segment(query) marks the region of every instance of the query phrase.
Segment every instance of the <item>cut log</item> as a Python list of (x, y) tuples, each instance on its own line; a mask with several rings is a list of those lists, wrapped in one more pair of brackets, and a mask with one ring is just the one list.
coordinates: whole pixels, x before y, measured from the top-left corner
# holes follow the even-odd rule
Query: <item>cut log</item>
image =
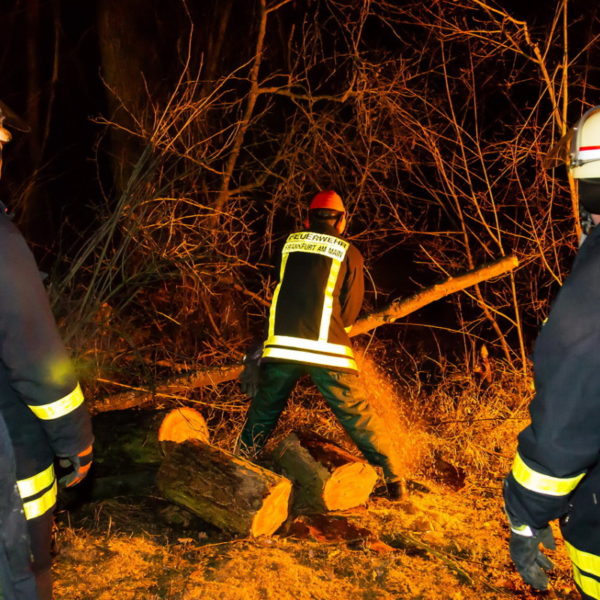
[(63, 506), (75, 505), (84, 501), (98, 500), (119, 496), (156, 494), (155, 485), (156, 474), (165, 454), (171, 450), (174, 445), (188, 439), (197, 439), (208, 442), (209, 438), (206, 422), (199, 412), (189, 407), (184, 407), (166, 411), (142, 411), (136, 410), (118, 411), (96, 415), (92, 420), (95, 437), (94, 450), (94, 461), (91, 474), (83, 483), (72, 488), (61, 490), (60, 501)]
[(251, 537), (273, 534), (287, 518), (292, 484), (288, 479), (225, 451), (200, 441), (188, 441), (176, 446), (165, 458), (158, 472), (157, 483), (160, 491), (168, 499), (186, 508), (206, 521), (224, 530)]
[(205, 420), (199, 412), (188, 406), (165, 411), (145, 411), (133, 410), (109, 412), (94, 416), (92, 421), (95, 436), (94, 451), (95, 468), (99, 476), (111, 476), (118, 472), (131, 472), (144, 465), (159, 466), (171, 442), (180, 442), (190, 439), (198, 439), (209, 443), (209, 434)]
[[(350, 333), (350, 337), (362, 334), (406, 316), (439, 299), (482, 282), (502, 275), (515, 269), (519, 263), (517, 258), (511, 255), (472, 270), (425, 289), (410, 297), (397, 299), (385, 307), (361, 318), (354, 324)], [(241, 372), (242, 366), (238, 364), (215, 367), (205, 367), (183, 377), (177, 377), (158, 386), (154, 390), (130, 386), (116, 382), (100, 379), (98, 381), (128, 389), (128, 391), (101, 399), (89, 404), (94, 413), (112, 410), (120, 410), (151, 403), (157, 398), (182, 400), (176, 395), (187, 390), (230, 381), (237, 378)]]
[(283, 440), (274, 453), (274, 460), (283, 473), (296, 484), (295, 497), (295, 506), (299, 511), (320, 512), (348, 509), (366, 503), (375, 485), (378, 476), (374, 468), (363, 459), (354, 456), (332, 442), (314, 434), (292, 433)]
[(209, 431), (205, 420), (199, 412), (192, 408), (188, 407), (181, 407), (167, 412), (158, 430), (158, 441), (163, 444), (168, 442), (179, 443), (192, 439), (209, 442)]

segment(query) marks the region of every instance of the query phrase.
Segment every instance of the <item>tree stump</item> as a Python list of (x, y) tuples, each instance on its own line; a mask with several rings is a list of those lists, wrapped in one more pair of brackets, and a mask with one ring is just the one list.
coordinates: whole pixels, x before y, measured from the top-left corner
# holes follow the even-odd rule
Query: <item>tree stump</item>
[(194, 440), (178, 444), (165, 458), (158, 472), (157, 483), (162, 494), (168, 499), (186, 508), (206, 521), (222, 529), (246, 536), (272, 535), (288, 517), (289, 502), (292, 485), (289, 480), (268, 470), (209, 444)]
[(164, 445), (169, 442), (180, 443), (191, 439), (195, 439), (209, 443), (209, 431), (206, 422), (200, 413), (194, 409), (189, 407), (182, 407), (168, 411), (165, 415), (158, 430), (158, 440), (164, 450), (169, 447)]
[(108, 412), (93, 417), (93, 427), (95, 436), (94, 451), (94, 461), (91, 474), (83, 483), (72, 488), (61, 490), (60, 498), (63, 505), (68, 507), (83, 501), (97, 500), (119, 496), (152, 493), (157, 471), (164, 457), (176, 444), (189, 439), (199, 439), (208, 443), (209, 435), (205, 420), (199, 412), (188, 406), (175, 409), (163, 411), (146, 411), (132, 410)]
[(299, 510), (306, 510), (310, 512), (322, 512), (336, 510), (345, 510), (366, 503), (375, 485), (378, 475), (374, 468), (363, 459), (355, 457), (332, 442), (316, 435), (296, 432), (289, 435), (283, 440), (274, 453), (274, 460), (283, 474), (290, 478), (296, 485), (295, 499)]
[(107, 412), (95, 416), (92, 421), (95, 436), (94, 451), (95, 469), (99, 475), (114, 475), (116, 471), (134, 471), (143, 466), (157, 466), (161, 463), (165, 453), (170, 447), (171, 442), (180, 442), (190, 439), (199, 439), (209, 443), (209, 432), (205, 421), (201, 414), (193, 408), (183, 407), (175, 409), (162, 411), (144, 411), (134, 410)]

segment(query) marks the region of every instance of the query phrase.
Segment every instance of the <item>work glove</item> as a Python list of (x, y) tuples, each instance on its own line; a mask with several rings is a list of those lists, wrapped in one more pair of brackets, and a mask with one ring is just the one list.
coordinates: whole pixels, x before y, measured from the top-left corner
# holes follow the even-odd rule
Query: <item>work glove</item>
[(92, 445), (91, 445), (77, 455), (68, 457), (59, 457), (59, 465), (64, 469), (71, 469), (68, 473), (59, 480), (59, 484), (64, 487), (72, 487), (78, 484), (85, 478), (89, 471), (93, 460), (93, 456)]
[(248, 349), (243, 360), (243, 369), (239, 377), (240, 388), (243, 393), (252, 398), (256, 396), (258, 390), (260, 375), (260, 365), (263, 349), (263, 342), (253, 344)]
[[(516, 567), (524, 582), (541, 591), (546, 590), (548, 586), (548, 577), (545, 571), (553, 569), (553, 564), (541, 551), (540, 544), (553, 551), (556, 547), (551, 528), (547, 526), (540, 530), (535, 530), (526, 525), (518, 527), (511, 524), (511, 535), (509, 545), (510, 555)], [(519, 529), (524, 533), (518, 533)]]

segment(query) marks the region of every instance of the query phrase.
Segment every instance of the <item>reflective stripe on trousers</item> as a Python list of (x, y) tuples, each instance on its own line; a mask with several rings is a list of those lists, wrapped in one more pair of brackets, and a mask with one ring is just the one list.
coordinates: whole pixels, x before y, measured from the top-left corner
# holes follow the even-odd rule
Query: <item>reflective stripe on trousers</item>
[(16, 481), (23, 503), (23, 507), (27, 520), (33, 519), (42, 515), (48, 511), (55, 505), (57, 496), (57, 487), (53, 464), (38, 473), (28, 478)]

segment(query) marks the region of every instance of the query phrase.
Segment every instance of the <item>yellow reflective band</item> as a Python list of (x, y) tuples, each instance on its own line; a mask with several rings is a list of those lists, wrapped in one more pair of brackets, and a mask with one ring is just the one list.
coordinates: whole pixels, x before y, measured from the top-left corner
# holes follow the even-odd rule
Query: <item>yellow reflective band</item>
[(43, 420), (51, 420), (59, 418), (71, 412), (80, 406), (84, 401), (84, 397), (79, 383), (72, 392), (66, 396), (54, 402), (43, 405), (29, 405), (29, 407), (34, 414), (39, 418)]
[(354, 356), (351, 348), (341, 344), (335, 344), (316, 340), (312, 340), (290, 336), (274, 335), (265, 341), (265, 346), (269, 346), (273, 345), (280, 346), (284, 346), (306, 350), (311, 350), (319, 352), (342, 355), (352, 357)]
[(356, 363), (353, 358), (345, 357), (338, 357), (301, 351), (284, 349), (280, 348), (267, 347), (262, 355), (265, 357), (278, 358), (296, 362), (313, 364), (357, 370)]
[(27, 520), (33, 519), (44, 514), (55, 505), (57, 496), (57, 485), (55, 481), (52, 487), (45, 493), (37, 499), (29, 501), (23, 503), (24, 512)]
[(325, 234), (320, 234), (313, 232), (298, 232), (289, 236), (283, 249), (283, 254), (287, 254), (293, 252), (304, 252), (320, 254), (339, 261), (343, 260), (350, 244), (344, 240)]
[(524, 537), (531, 537), (535, 536), (530, 526), (525, 524), (526, 525), (514, 526), (511, 525), (511, 530), (515, 533)]
[(579, 587), (586, 595), (596, 599), (600, 599), (600, 582), (593, 578), (585, 575), (581, 573), (579, 569), (574, 565), (573, 568), (573, 574), (574, 580)]
[(283, 280), (286, 265), (287, 261), (288, 255), (284, 254), (282, 257), (282, 261), (281, 265), (280, 270), (279, 282), (274, 292), (272, 301), (270, 309), (269, 320), (269, 338), (274, 335), (275, 325), (275, 320), (277, 304), (278, 298)]
[(525, 488), (535, 492), (555, 496), (561, 496), (569, 494), (578, 484), (585, 475), (585, 472), (574, 477), (566, 478), (558, 478), (546, 475), (535, 471), (529, 468), (517, 452), (512, 468), (512, 473), (516, 481)]
[(573, 564), (580, 569), (590, 574), (600, 578), (600, 556), (579, 550), (569, 543), (565, 541), (566, 547), (570, 558)]
[(18, 480), (17, 484), (21, 498), (25, 499), (40, 492), (52, 484), (55, 478), (53, 464), (41, 472), (22, 480)]
[(329, 335), (329, 330), (334, 301), (333, 294), (338, 277), (341, 264), (339, 260), (334, 259), (332, 262), (328, 279), (325, 291), (323, 307), (319, 335), (319, 341), (327, 342)]

